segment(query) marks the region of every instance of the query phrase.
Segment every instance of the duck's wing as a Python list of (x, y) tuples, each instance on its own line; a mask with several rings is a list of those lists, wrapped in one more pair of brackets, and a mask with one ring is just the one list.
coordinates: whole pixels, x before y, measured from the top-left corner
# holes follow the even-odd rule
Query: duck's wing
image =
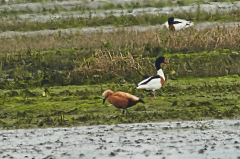
[(189, 27), (194, 25), (194, 23), (190, 21), (179, 19), (174, 19), (174, 24), (175, 30), (181, 30)]
[(192, 22), (193, 24), (193, 22), (182, 19), (174, 19), (174, 24), (182, 23), (189, 24), (189, 26)]
[(128, 93), (124, 92), (118, 92), (114, 93), (111, 97), (112, 98), (108, 98), (109, 103), (113, 104), (116, 108), (127, 108), (132, 106), (138, 103), (139, 102), (145, 103), (143, 102), (145, 101), (143, 101), (137, 97)]
[[(184, 24), (186, 20), (178, 19), (174, 19), (173, 25), (174, 24), (180, 24), (178, 25)], [(165, 25), (168, 29), (169, 27), (168, 21), (167, 20), (163, 25)]]
[(126, 108), (129, 104), (129, 100), (128, 99), (121, 96), (116, 95), (112, 95), (109, 99), (108, 97), (108, 102), (115, 106), (117, 108)]
[[(194, 23), (193, 22), (181, 19), (176, 19), (175, 17), (174, 22), (174, 26), (175, 30), (181, 30), (189, 27), (194, 25)], [(165, 25), (169, 30), (169, 25), (167, 20), (163, 25)]]
[(138, 83), (138, 87), (139, 86), (143, 83), (144, 83), (150, 79), (151, 78), (153, 77), (148, 77), (150, 78), (145, 79)]
[(146, 89), (151, 90), (160, 89), (162, 87), (162, 83), (161, 80), (163, 80), (160, 76), (156, 75), (157, 76), (153, 76), (140, 82), (138, 85), (137, 89)]
[(114, 93), (113, 96), (116, 96), (125, 98), (132, 101), (137, 101), (140, 99), (138, 97), (128, 93), (119, 91), (119, 92)]

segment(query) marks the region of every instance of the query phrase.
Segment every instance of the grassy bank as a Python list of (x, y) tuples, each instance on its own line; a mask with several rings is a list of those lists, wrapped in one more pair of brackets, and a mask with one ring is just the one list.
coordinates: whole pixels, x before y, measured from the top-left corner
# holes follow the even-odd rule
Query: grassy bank
[[(130, 2), (120, 3), (116, 1), (109, 2), (105, 1), (104, 1), (101, 3), (96, 7), (91, 7), (91, 3), (94, 3), (94, 0), (92, 1), (83, 1), (82, 6), (83, 9), (95, 9), (93, 8), (102, 9), (120, 9), (124, 8), (124, 9), (128, 8), (132, 8), (155, 7), (174, 6), (180, 6), (187, 5), (197, 2), (195, 1), (183, 0), (175, 2), (171, 1), (161, 1), (157, 2), (151, 1), (144, 2), (146, 1), (134, 2)], [(8, 4), (10, 5), (14, 4), (29, 3), (39, 3), (44, 4), (47, 2), (44, 0), (30, 0), (20, 1), (22, 0), (12, 2), (11, 0), (7, 3), (4, 1), (1, 2), (0, 5), (4, 5)], [(65, 0), (59, 2), (67, 2), (67, 1), (71, 2), (73, 0)], [(48, 0), (48, 2), (56, 2), (53, 0)], [(228, 2), (230, 2), (227, 0), (222, 0)], [(200, 1), (200, 3), (204, 3), (202, 2)], [(212, 2), (213, 0), (209, 1)], [(222, 2), (221, 0), (220, 2)], [(61, 9), (60, 7), (59, 9)]]
[(105, 50), (128, 52), (134, 55), (140, 55), (153, 57), (160, 53), (168, 52), (173, 53), (188, 53), (206, 51), (213, 51), (223, 49), (239, 50), (239, 44), (238, 42), (240, 39), (237, 33), (239, 32), (238, 26), (230, 28), (222, 28), (199, 30), (199, 31), (192, 29), (179, 32), (170, 32), (166, 30), (148, 30), (143, 32), (133, 31), (129, 31), (123, 28), (120, 28), (116, 31), (105, 33), (101, 31), (89, 34), (79, 33), (66, 34), (60, 31), (56, 34), (50, 35), (37, 35), (32, 37), (20, 36), (10, 38), (2, 37), (0, 39), (1, 44), (0, 49), (1, 51), (0, 56), (6, 55), (6, 53), (14, 53), (11, 55), (24, 54), (27, 52), (41, 52), (50, 50), (64, 52), (74, 50), (74, 49), (90, 56), (98, 50), (106, 51)]
[[(80, 33), (64, 34), (60, 31), (53, 35), (29, 37), (24, 36), (11, 38), (0, 38), (0, 110), (0, 127), (4, 129), (21, 128), (27, 128), (86, 125), (109, 124), (141, 122), (151, 122), (167, 120), (191, 120), (232, 118), (239, 117), (240, 105), (239, 101), (240, 47), (239, 27), (225, 28), (209, 29), (198, 31), (191, 29), (179, 32), (159, 31), (150, 30), (143, 32), (120, 30), (108, 33), (98, 32), (89, 35)], [(29, 22), (0, 23), (0, 30), (5, 31), (9, 29), (23, 31), (31, 30), (54, 29), (69, 27), (78, 27), (99, 26), (109, 24), (129, 26), (130, 25), (155, 24), (167, 21), (167, 16), (158, 15), (128, 16), (123, 15), (122, 17), (109, 16), (104, 19), (98, 18), (58, 20), (45, 23)], [(135, 89), (137, 83), (145, 78), (157, 74), (153, 63), (159, 55), (166, 57), (171, 63), (163, 67), (167, 81), (162, 90), (156, 91), (157, 100), (149, 101), (147, 92), (140, 91)], [(122, 116), (121, 112), (108, 103), (102, 104), (101, 94), (106, 88), (115, 91), (125, 91), (143, 98), (147, 102), (129, 109), (131, 114)], [(210, 21), (228, 19), (238, 19), (240, 11), (229, 14), (218, 14), (214, 15), (207, 13), (202, 14), (194, 13), (186, 13), (178, 14), (179, 18), (199, 20), (204, 19)]]
[[(7, 58), (3, 58), (1, 66), (1, 74), (0, 89), (19, 89), (41, 87), (45, 85), (50, 86), (54, 86), (79, 85), (115, 83), (122, 79), (131, 83), (137, 83), (139, 80), (156, 74), (156, 70), (154, 65), (155, 57), (151, 58), (147, 57), (134, 57), (131, 53), (126, 53), (106, 51), (105, 52), (99, 51), (88, 58), (86, 58), (77, 56), (73, 51), (72, 54), (57, 52), (47, 52), (44, 54), (35, 54), (27, 55), (23, 57), (19, 56), (18, 57), (8, 56)], [(211, 77), (229, 75), (240, 74), (239, 68), (240, 64), (239, 60), (240, 58), (238, 51), (222, 50), (222, 52), (205, 52), (189, 55), (174, 54), (172, 55), (168, 53), (162, 54), (170, 60), (170, 64), (164, 66), (164, 71), (168, 79), (175, 79), (181, 77), (186, 77), (190, 76), (195, 77)]]
[[(159, 14), (155, 15), (149, 14), (144, 14), (144, 13), (140, 16), (135, 16), (123, 14), (119, 16), (115, 16), (112, 14), (106, 15), (104, 18), (100, 17), (93, 17), (91, 11), (86, 11), (89, 13), (89, 17), (85, 18), (81, 17), (78, 18), (71, 16), (68, 18), (60, 17), (57, 19), (52, 19), (45, 22), (33, 21), (24, 20), (19, 22), (17, 15), (14, 15), (14, 13), (11, 13), (13, 18), (10, 20), (2, 20), (0, 24), (0, 32), (11, 31), (26, 31), (49, 30), (63, 29), (72, 28), (95, 27), (110, 25), (119, 26), (149, 25), (162, 24), (167, 21), (170, 16), (173, 16), (178, 18), (190, 20), (194, 22), (202, 22), (207, 21), (211, 22), (216, 21), (222, 22), (239, 21), (240, 17), (240, 11), (238, 10), (231, 11), (230, 13), (220, 13), (220, 11), (213, 13), (201, 11), (199, 9), (195, 12), (177, 12), (171, 15), (167, 15)], [(3, 13), (2, 16), (8, 16)], [(131, 11), (128, 12), (131, 13)]]
[[(240, 88), (239, 76), (235, 75), (233, 76), (226, 76), (215, 78), (192, 78), (173, 80), (168, 80), (161, 90), (156, 91), (157, 96), (157, 100), (148, 100), (148, 93), (142, 91), (136, 90), (134, 84), (122, 84), (118, 83), (105, 85), (96, 85), (53, 87), (48, 88), (47, 96), (42, 96), (42, 89), (18, 89), (1, 92), (0, 105), (1, 110), (0, 117), (0, 127), (4, 129), (21, 128), (38, 128), (62, 126), (92, 125), (101, 124), (114, 124), (123, 123), (146, 122), (154, 122), (168, 120), (191, 120), (214, 119), (222, 119), (224, 118), (231, 119), (239, 117), (240, 105), (239, 86)], [(136, 95), (142, 98), (146, 103), (129, 108), (130, 114), (122, 116), (122, 111), (107, 103), (102, 104), (101, 93), (106, 89), (111, 89), (115, 91), (125, 91)]]
[[(0, 127), (4, 129), (21, 128), (40, 128), (60, 126), (70, 126), (87, 125), (110, 124), (142, 122), (154, 122), (168, 120), (187, 120), (220, 119), (225, 118), (230, 119), (239, 117), (240, 106), (239, 99), (239, 89), (240, 85), (239, 78), (239, 56), (237, 51), (223, 50), (219, 51), (184, 54), (180, 53), (172, 54), (167, 53), (163, 54), (169, 59), (170, 64), (163, 67), (167, 80), (164, 86), (161, 90), (156, 91), (157, 99), (152, 101), (148, 100), (149, 93), (135, 89), (137, 83), (146, 77), (144, 75), (154, 75), (156, 72), (154, 65), (155, 57), (134, 57), (130, 54), (116, 53), (108, 51), (99, 51), (89, 58), (81, 59), (72, 52), (72, 54), (65, 54), (61, 52), (45, 52), (45, 54), (31, 54), (16, 58), (14, 62), (14, 56), (9, 56), (2, 65), (1, 73), (6, 76), (0, 80), (0, 106), (1, 110), (0, 117)], [(108, 103), (102, 104), (101, 94), (105, 89), (110, 89), (114, 91), (125, 91), (140, 97), (147, 103), (130, 108), (131, 114), (122, 116), (122, 111), (115, 108)], [(227, 76), (207, 78), (198, 78), (209, 76), (218, 76), (221, 75), (227, 75)], [(43, 91), (47, 92), (43, 97)], [(33, 61), (27, 61), (28, 58)], [(11, 75), (6, 73), (10, 71)], [(14, 79), (14, 82), (8, 79)]]
[[(41, 4), (42, 10), (38, 8), (37, 11), (42, 13), (51, 12), (55, 12), (53, 13), (64, 11), (72, 11), (79, 10), (83, 11), (90, 10), (97, 10), (118, 9), (133, 9), (137, 8), (154, 7), (160, 8), (164, 7), (168, 7), (185, 6), (193, 4), (205, 4), (205, 2), (196, 0), (194, 1), (189, 0), (171, 1), (145, 1), (133, 2), (129, 1), (123, 2), (119, 1), (97, 1), (97, 5), (95, 4), (94, 6), (94, 0), (92, 1), (82, 1), (82, 3), (75, 3), (76, 7), (72, 6), (71, 5), (71, 1), (73, 2), (75, 1), (69, 0), (57, 1), (60, 2), (70, 2), (64, 6), (59, 5), (59, 3), (53, 3), (56, 1), (52, 0), (26, 0), (22, 1), (22, 0), (17, 1), (13, 1), (9, 0), (8, 2), (2, 1), (0, 2), (0, 6), (5, 5), (10, 5), (8, 6), (25, 3), (24, 4), (30, 3), (34, 3)], [(35, 8), (35, 12), (29, 8), (27, 9), (23, 10), (19, 9), (21, 10), (13, 14), (30, 13), (36, 13), (36, 9)], [(209, 0), (208, 3), (215, 2), (234, 2), (238, 0)], [(5, 13), (10, 11), (6, 9), (4, 12)], [(67, 7), (65, 6), (70, 5), (72, 7)]]
[[(239, 28), (223, 28), (204, 30), (200, 31), (190, 30), (179, 32), (153, 31), (149, 30), (145, 32), (124, 31), (124, 30), (105, 34), (103, 33), (95, 33), (90, 36), (85, 34), (65, 35), (58, 34), (50, 37), (42, 36), (31, 38), (23, 37), (22, 39), (17, 38), (13, 41), (10, 39), (1, 39), (2, 45), (0, 46), (2, 51), (12, 50), (14, 52), (8, 53), (1, 52), (0, 57), (0, 69), (2, 81), (0, 81), (0, 88), (5, 89), (13, 89), (22, 88), (39, 87), (43, 85), (45, 81), (49, 86), (60, 85), (72, 85), (95, 84), (114, 82), (120, 79), (124, 79), (128, 82), (132, 82), (136, 83), (138, 79), (142, 79), (145, 76), (153, 75), (157, 72), (154, 67), (154, 61), (156, 57), (163, 55), (169, 58), (171, 62), (165, 69), (165, 73), (171, 78), (175, 78), (191, 76), (196, 77), (209, 77), (239, 74), (239, 50), (239, 35), (238, 37)], [(14, 82), (5, 80), (14, 78)]]

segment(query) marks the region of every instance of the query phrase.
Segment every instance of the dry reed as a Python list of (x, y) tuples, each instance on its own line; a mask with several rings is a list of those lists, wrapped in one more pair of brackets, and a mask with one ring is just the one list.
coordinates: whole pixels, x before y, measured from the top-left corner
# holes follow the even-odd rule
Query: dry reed
[(151, 56), (156, 52), (161, 52), (162, 49), (168, 50), (170, 52), (184, 52), (184, 53), (192, 51), (195, 52), (206, 51), (210, 51), (222, 49), (240, 50), (240, 38), (239, 34), (240, 28), (237, 26), (230, 28), (222, 28), (203, 30), (198, 31), (194, 30), (189, 30), (178, 32), (169, 32), (165, 30), (158, 31), (150, 30), (144, 32), (132, 31), (127, 31), (123, 30), (109, 33), (92, 33), (91, 35), (76, 33), (78, 34), (62, 35), (52, 35), (44, 36), (40, 35), (35, 37), (19, 37), (14, 39), (6, 38), (1, 38), (0, 41), (1, 45), (0, 46), (1, 53), (16, 53), (30, 51), (44, 51), (54, 49), (70, 49), (75, 48), (81, 50), (85, 50), (86, 53), (92, 53), (96, 50), (100, 49), (102, 50), (107, 49), (111, 49), (116, 51), (129, 52), (133, 55), (145, 55)]
[(141, 79), (143, 75), (156, 72), (156, 70), (150, 70), (148, 69), (153, 67), (153, 65), (152, 61), (144, 59), (141, 56), (137, 58), (135, 58), (129, 53), (125, 54), (120, 52), (121, 51), (114, 52), (109, 50), (103, 51), (99, 50), (90, 58), (89, 58), (80, 64), (80, 66), (75, 68), (74, 70), (69, 73), (69, 78), (72, 80), (77, 80), (82, 81), (83, 77), (86, 77), (92, 80), (92, 82), (103, 83), (108, 80), (123, 78), (127, 79), (129, 81), (133, 81)]
[[(188, 30), (180, 32), (157, 31), (149, 30), (145, 32), (125, 31), (118, 31), (105, 34), (101, 33), (94, 33), (90, 35), (83, 34), (61, 35), (52, 35), (50, 38), (45, 36), (39, 36), (35, 38), (29, 38), (27, 37), (15, 39), (15, 42), (10, 43), (3, 40), (0, 48), (2, 52), (0, 56), (2, 78), (16, 78), (28, 81), (33, 78), (32, 85), (39, 84), (44, 77), (48, 79), (50, 83), (62, 85), (75, 84), (94, 84), (111, 82), (115, 82), (120, 78), (136, 83), (143, 79), (145, 75), (156, 75), (156, 70), (154, 67), (154, 58), (167, 52), (169, 53), (178, 52), (187, 53), (205, 51), (219, 50), (220, 53), (225, 51), (220, 49), (230, 49), (239, 50), (239, 44), (240, 38), (238, 34), (239, 28), (236, 27), (232, 28), (222, 28), (198, 31), (194, 30)], [(233, 58), (227, 55), (223, 56), (208, 54), (202, 56), (202, 52), (197, 56), (192, 56), (188, 59), (177, 58), (171, 57), (171, 63), (164, 72), (168, 75), (173, 69), (176, 73), (175, 77), (186, 76), (204, 77), (233, 74), (239, 74), (239, 57), (237, 54)], [(11, 53), (7, 52), (12, 49)]]

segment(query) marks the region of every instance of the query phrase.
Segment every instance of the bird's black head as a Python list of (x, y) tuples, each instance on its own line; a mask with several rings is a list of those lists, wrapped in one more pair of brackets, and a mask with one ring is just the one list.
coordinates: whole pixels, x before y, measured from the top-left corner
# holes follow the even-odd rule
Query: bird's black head
[(161, 56), (157, 58), (155, 64), (155, 66), (157, 70), (161, 69), (161, 63), (169, 64), (168, 63), (168, 61), (164, 58), (166, 57)]
[(168, 17), (168, 23), (169, 25), (174, 24), (174, 17), (170, 17), (169, 19)]

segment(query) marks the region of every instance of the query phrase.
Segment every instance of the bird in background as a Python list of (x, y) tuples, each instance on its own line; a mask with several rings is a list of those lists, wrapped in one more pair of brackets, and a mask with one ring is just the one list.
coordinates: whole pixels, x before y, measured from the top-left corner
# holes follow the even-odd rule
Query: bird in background
[[(165, 77), (162, 69), (161, 68), (161, 63), (168, 64), (168, 61), (164, 58), (166, 57), (161, 56), (157, 58), (155, 62), (155, 66), (157, 70), (157, 75), (155, 76), (150, 77), (138, 83), (138, 85), (136, 89), (141, 89), (150, 90), (152, 95), (154, 99), (156, 99), (154, 91), (161, 88), (164, 84), (165, 80)], [(152, 99), (151, 96), (150, 99)]]
[(104, 91), (102, 95), (103, 99), (103, 105), (106, 99), (107, 99), (109, 103), (110, 103), (116, 107), (116, 108), (123, 109), (123, 115), (126, 109), (127, 114), (128, 113), (129, 113), (127, 109), (128, 108), (133, 106), (140, 102), (142, 103), (146, 103), (143, 100), (135, 96), (125, 92), (120, 92), (122, 91), (116, 92), (114, 94), (114, 92), (110, 90), (105, 90), (107, 91)]
[(190, 27), (194, 25), (194, 24), (193, 22), (181, 19), (177, 19), (173, 17), (168, 18), (168, 21), (163, 24), (170, 30), (173, 31), (177, 30), (176, 31), (185, 29)]

